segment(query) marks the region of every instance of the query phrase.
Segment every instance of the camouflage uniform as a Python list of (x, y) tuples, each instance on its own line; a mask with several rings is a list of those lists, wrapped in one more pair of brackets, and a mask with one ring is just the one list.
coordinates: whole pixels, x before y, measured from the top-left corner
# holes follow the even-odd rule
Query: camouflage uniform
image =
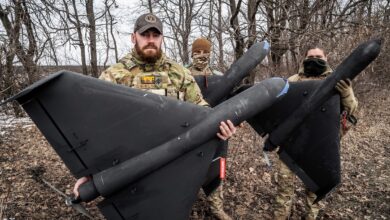
[[(295, 184), (294, 185), (295, 178), (295, 174), (279, 159), (278, 169), (278, 173), (276, 174), (277, 194), (275, 201), (274, 208), (274, 219), (282, 220), (290, 218), (289, 217), (293, 201)], [(320, 202), (313, 204), (316, 196), (313, 192), (306, 190), (306, 199), (305, 203), (306, 213), (305, 219), (316, 219), (320, 209), (324, 205)], [(306, 76), (303, 72), (303, 68), (300, 68), (298, 73), (288, 78), (289, 82), (293, 82), (311, 80), (320, 80), (325, 78), (332, 73), (332, 69), (328, 66), (326, 71), (319, 76), (311, 77)], [(351, 97), (341, 98), (341, 103), (345, 111), (347, 109), (350, 115), (356, 110), (358, 103), (355, 97), (352, 95)], [(342, 131), (340, 134), (343, 135)]]
[(157, 94), (167, 96), (200, 105), (207, 106), (207, 102), (203, 98), (201, 92), (198, 86), (188, 70), (175, 62), (169, 59), (164, 54), (153, 64), (142, 62), (134, 48), (133, 51), (124, 57), (117, 63), (111, 66), (102, 73), (99, 78), (100, 79), (112, 82), (118, 84), (126, 85), (133, 88), (137, 88)]
[(216, 70), (211, 69), (209, 66), (209, 61), (210, 53), (204, 53), (201, 55), (193, 55), (193, 59), (194, 61), (192, 64), (187, 67), (190, 71), (193, 76), (198, 75), (207, 76), (214, 75), (218, 75), (222, 76), (224, 74)]
[[(135, 50), (133, 48), (133, 51), (124, 57), (117, 63), (111, 66), (102, 73), (99, 78), (100, 79), (127, 86), (140, 89), (161, 95), (173, 97), (181, 100), (204, 106), (208, 106), (208, 104), (203, 98), (200, 90), (189, 70), (169, 59), (163, 54), (161, 58), (152, 64), (146, 63), (141, 60)], [(231, 218), (229, 216), (225, 217), (224, 212), (220, 213), (222, 205), (222, 187), (219, 187), (208, 196), (211, 206), (211, 212), (219, 214), (215, 216), (223, 220)]]
[[(231, 220), (232, 218), (224, 211), (223, 206), (223, 183), (221, 182), (219, 186), (212, 192), (207, 196), (207, 200), (210, 206), (210, 210), (214, 216), (218, 219), (223, 220)], [(224, 75), (221, 72), (211, 69), (208, 64), (209, 62), (210, 53), (204, 53), (200, 55), (193, 55), (193, 63), (187, 67), (190, 71), (192, 75), (200, 75), (206, 77), (212, 75)], [(228, 142), (224, 142), (224, 145), (220, 147), (217, 153), (217, 157), (226, 157), (227, 143)]]

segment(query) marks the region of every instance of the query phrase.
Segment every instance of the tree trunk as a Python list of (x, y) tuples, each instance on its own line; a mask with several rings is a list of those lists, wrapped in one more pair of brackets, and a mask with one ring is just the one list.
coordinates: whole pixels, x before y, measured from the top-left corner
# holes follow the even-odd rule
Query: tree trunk
[[(249, 48), (253, 45), (256, 40), (257, 36), (256, 23), (256, 15), (257, 9), (261, 0), (249, 0), (248, 3), (248, 9), (247, 13), (248, 19), (248, 39), (247, 48)], [(255, 69), (251, 71), (250, 75), (248, 76), (246, 81), (250, 84), (254, 84), (256, 76), (257, 71), (258, 73), (258, 68), (255, 68)]]
[[(81, 58), (82, 67), (82, 71), (84, 75), (88, 75), (87, 64), (86, 66), (86, 61), (85, 44), (84, 44), (82, 32), (80, 19), (78, 13), (75, 0), (72, 0), (72, 2), (74, 13), (74, 20), (75, 18), (74, 24), (77, 31), (78, 37), (78, 43), (80, 48)], [(70, 21), (74, 21), (73, 20), (71, 17), (71, 15), (68, 9), (67, 3), (64, 1), (65, 8), (67, 13), (67, 16)]]
[[(33, 25), (28, 12), (25, 1), (15, 1), (14, 16), (14, 20), (13, 25), (8, 17), (8, 12), (5, 12), (0, 4), (0, 19), (2, 23), (5, 28), (9, 42), (10, 50), (14, 50), (17, 57), (22, 64), (27, 75), (28, 84), (32, 84), (34, 82), (38, 79), (38, 69), (34, 58), (37, 48), (33, 30), (34, 30)], [(28, 44), (28, 48), (25, 50), (22, 44), (19, 39), (23, 24), (25, 25), (27, 34)]]
[(244, 49), (244, 41), (239, 24), (238, 17), (242, 0), (239, 0), (236, 6), (235, 0), (229, 0), (230, 2), (230, 8), (232, 16), (230, 19), (230, 25), (233, 30), (233, 36), (235, 44), (235, 49), (234, 47), (235, 55), (235, 60), (236, 60), (243, 55)]
[(89, 28), (90, 48), (90, 54), (91, 58), (90, 62), (91, 66), (91, 75), (94, 77), (98, 77), (97, 59), (96, 40), (96, 33), (95, 16), (93, 6), (93, 0), (87, 0), (86, 8), (88, 21), (89, 21)]
[(220, 71), (224, 71), (225, 70), (224, 59), (224, 52), (223, 47), (224, 47), (223, 43), (223, 39), (222, 32), (223, 34), (222, 27), (222, 0), (218, 0), (217, 10), (218, 18), (218, 26), (216, 35), (218, 43), (218, 66)]

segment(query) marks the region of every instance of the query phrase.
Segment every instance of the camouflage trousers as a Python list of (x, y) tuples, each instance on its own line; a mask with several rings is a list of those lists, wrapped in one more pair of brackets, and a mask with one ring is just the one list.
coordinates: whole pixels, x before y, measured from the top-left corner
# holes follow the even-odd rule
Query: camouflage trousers
[[(294, 197), (295, 183), (294, 185), (295, 179), (295, 175), (283, 162), (279, 160), (279, 164), (278, 165), (279, 171), (276, 176), (277, 194), (274, 205), (274, 219), (283, 220), (288, 219), (290, 214), (293, 201)], [(310, 191), (306, 190), (306, 196), (305, 203), (306, 215), (304, 219), (311, 220), (316, 218), (321, 207), (320, 203), (313, 204), (316, 197), (316, 195)]]
[(232, 218), (224, 211), (223, 206), (223, 184), (221, 183), (219, 187), (212, 192), (207, 198), (208, 204), (209, 204), (211, 213), (218, 219), (221, 220), (232, 220)]

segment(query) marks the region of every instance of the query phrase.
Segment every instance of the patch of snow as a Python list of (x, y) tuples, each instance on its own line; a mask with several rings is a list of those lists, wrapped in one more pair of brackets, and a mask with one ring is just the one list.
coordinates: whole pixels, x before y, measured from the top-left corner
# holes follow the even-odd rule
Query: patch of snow
[(21, 125), (23, 128), (28, 127), (33, 125), (33, 124), (32, 120), (28, 117), (16, 118), (16, 117), (12, 115), (8, 115), (2, 112), (0, 112), (0, 135), (4, 135), (5, 133), (5, 131), (4, 130), (8, 128), (12, 128), (16, 126), (17, 125)]

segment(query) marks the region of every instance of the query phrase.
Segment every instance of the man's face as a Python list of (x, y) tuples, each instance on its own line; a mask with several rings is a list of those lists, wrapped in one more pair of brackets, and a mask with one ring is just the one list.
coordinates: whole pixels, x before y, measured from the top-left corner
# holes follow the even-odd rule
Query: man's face
[(152, 28), (145, 31), (146, 32), (140, 33), (136, 32), (132, 34), (131, 41), (135, 44), (135, 48), (137, 52), (143, 60), (149, 63), (153, 63), (158, 60), (161, 56), (161, 47), (163, 36), (162, 34), (155, 29)]
[(318, 48), (314, 48), (316, 49), (312, 49), (307, 52), (306, 60), (308, 58), (317, 58), (321, 59), (325, 61), (327, 61), (327, 57), (325, 56), (324, 51)]

